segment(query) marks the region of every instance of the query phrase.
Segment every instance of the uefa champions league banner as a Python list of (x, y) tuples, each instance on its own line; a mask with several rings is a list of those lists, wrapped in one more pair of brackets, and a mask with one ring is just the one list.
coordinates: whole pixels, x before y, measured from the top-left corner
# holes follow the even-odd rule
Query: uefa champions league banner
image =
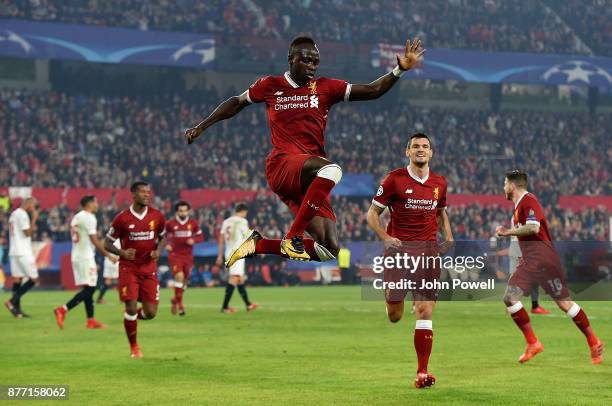
[[(428, 49), (422, 66), (407, 73), (405, 77), (420, 79), (449, 80), (484, 83), (510, 83), (572, 85), (606, 88), (612, 88), (612, 58), (566, 55), (489, 52), (445, 49)], [(404, 45), (377, 44), (371, 51), (371, 62), (373, 67), (393, 68), (397, 63), (395, 54), (404, 53)]]
[(212, 35), (147, 31), (129, 29), (74, 25), (6, 19), (0, 19), (0, 55), (23, 58), (83, 60), (91, 62), (159, 65), (212, 68), (215, 58), (215, 41)]

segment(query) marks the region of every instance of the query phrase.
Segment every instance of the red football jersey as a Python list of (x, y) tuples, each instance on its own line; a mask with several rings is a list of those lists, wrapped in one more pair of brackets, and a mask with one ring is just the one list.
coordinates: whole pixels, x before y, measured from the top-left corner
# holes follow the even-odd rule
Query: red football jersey
[(543, 210), (536, 196), (526, 191), (519, 199), (515, 205), (512, 222), (514, 227), (530, 224), (539, 225), (539, 232), (534, 235), (518, 237), (520, 247), (523, 260), (528, 264), (531, 262), (535, 264), (543, 261), (543, 259), (551, 259), (556, 260), (556, 254)]
[(247, 90), (247, 98), (250, 103), (266, 102), (273, 149), (272, 153), (309, 154), (325, 157), (324, 144), (324, 134), (329, 110), (333, 104), (343, 101), (347, 101), (350, 95), (351, 85), (345, 81), (323, 77), (315, 79), (303, 86), (298, 86), (287, 73), (281, 76), (270, 76), (259, 79)]
[(182, 222), (178, 217), (174, 217), (166, 222), (166, 229), (168, 241), (172, 249), (171, 254), (181, 256), (191, 257), (193, 254), (193, 246), (186, 243), (187, 239), (192, 239), (196, 242), (203, 241), (203, 234), (196, 220), (188, 217)]
[(149, 263), (153, 260), (150, 255), (152, 251), (157, 248), (159, 237), (165, 235), (165, 219), (162, 213), (157, 209), (150, 207), (146, 207), (144, 212), (140, 214), (136, 213), (131, 206), (129, 208), (122, 211), (114, 218), (110, 229), (107, 234), (108, 238), (113, 241), (120, 238), (122, 250), (132, 248), (136, 250), (135, 260), (130, 261), (120, 258), (120, 264), (127, 265), (141, 265)]
[(438, 224), (437, 219), (437, 209), (446, 207), (447, 182), (444, 177), (434, 173), (430, 170), (428, 176), (421, 180), (411, 172), (408, 166), (391, 171), (384, 179), (371, 203), (381, 208), (389, 207), (391, 218), (386, 230), (390, 236), (395, 237), (403, 241), (437, 241)]

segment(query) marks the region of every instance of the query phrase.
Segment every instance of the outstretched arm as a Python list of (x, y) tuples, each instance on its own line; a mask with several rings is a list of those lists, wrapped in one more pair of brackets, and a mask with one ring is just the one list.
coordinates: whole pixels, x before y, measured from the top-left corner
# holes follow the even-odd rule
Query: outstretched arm
[(195, 139), (199, 137), (206, 129), (220, 121), (233, 117), (249, 104), (247, 97), (248, 90), (238, 96), (233, 96), (222, 103), (205, 119), (194, 127), (187, 129), (185, 134), (188, 144), (193, 143)]
[(359, 101), (377, 99), (388, 91), (398, 80), (403, 73), (417, 65), (421, 60), (425, 50), (421, 48), (421, 41), (417, 39), (411, 44), (410, 39), (406, 43), (405, 53), (403, 57), (398, 54), (396, 54), (398, 65), (394, 70), (382, 76), (369, 84), (353, 84), (350, 92), (349, 101)]

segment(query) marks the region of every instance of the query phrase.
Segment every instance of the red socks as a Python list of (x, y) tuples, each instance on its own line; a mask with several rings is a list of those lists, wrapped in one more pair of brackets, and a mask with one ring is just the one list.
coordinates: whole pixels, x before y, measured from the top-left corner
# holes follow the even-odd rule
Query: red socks
[[(507, 308), (511, 315), (511, 316), (517, 325), (522, 331), (528, 344), (536, 343), (537, 339), (531, 327), (529, 315), (527, 313), (520, 302), (519, 302), (514, 305)], [(574, 303), (567, 313), (572, 319), (576, 325), (586, 337), (589, 347), (597, 344), (598, 340), (591, 327), (586, 313), (580, 308), (578, 304)]]
[(432, 348), (433, 341), (432, 320), (417, 320), (414, 335), (414, 346), (416, 351), (418, 363), (417, 373), (426, 373), (427, 371), (428, 363)]
[(124, 326), (127, 337), (131, 347), (137, 346), (137, 319), (138, 315), (130, 315), (124, 312)]
[(183, 306), (183, 294), (184, 290), (183, 285), (182, 283), (176, 283), (175, 286), (175, 299), (177, 304), (182, 308)]
[(574, 303), (574, 304), (567, 312), (568, 316), (572, 317), (572, 319), (578, 328), (580, 329), (587, 339), (588, 345), (591, 346), (596, 345), (598, 340), (591, 328), (588, 318), (585, 312), (580, 308), (578, 304)]
[(533, 331), (530, 323), (530, 319), (528, 314), (520, 301), (515, 304), (507, 308), (512, 318), (521, 331), (522, 331), (527, 343), (532, 345), (538, 341)]
[(282, 254), (280, 250), (280, 246), (281, 240), (279, 239), (264, 239), (266, 238), (256, 241), (255, 254), (270, 254), (280, 256), (287, 256)]
[(317, 175), (308, 188), (295, 218), (289, 231), (286, 236), (286, 238), (290, 238), (294, 236), (303, 236), (305, 230), (319, 210), (321, 206), (325, 201), (335, 185), (335, 182), (329, 179), (318, 176)]
[[(279, 256), (288, 257), (287, 255), (281, 253), (280, 248), (281, 239), (262, 239), (257, 241), (255, 251), (256, 254), (270, 254)], [(315, 249), (315, 242), (313, 239), (305, 238), (304, 240), (305, 250), (309, 255), (312, 261), (320, 261), (320, 260)]]

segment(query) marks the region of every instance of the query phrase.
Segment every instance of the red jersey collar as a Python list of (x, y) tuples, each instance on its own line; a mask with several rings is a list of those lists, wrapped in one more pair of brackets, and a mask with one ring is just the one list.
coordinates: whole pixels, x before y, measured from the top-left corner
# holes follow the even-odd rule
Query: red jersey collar
[(289, 73), (290, 72), (285, 72), (284, 75), (285, 80), (294, 88), (298, 88), (300, 87), (291, 77)]
[(520, 202), (529, 192), (527, 191), (525, 191), (519, 198), (515, 204), (514, 208), (516, 209), (518, 206)]
[(133, 209), (133, 205), (130, 205), (130, 211), (134, 217), (135, 216), (137, 219), (142, 220), (146, 217), (146, 216), (148, 212), (148, 206), (146, 206), (144, 212), (140, 214), (139, 214)]
[(427, 174), (424, 178), (419, 178), (417, 175), (413, 174), (411, 170), (409, 165), (408, 164), (407, 169), (408, 173), (410, 177), (411, 177), (418, 182), (422, 184), (423, 184), (428, 180), (429, 176), (429, 169), (428, 167)]
[(175, 216), (176, 219), (179, 224), (184, 225), (189, 221), (189, 217), (188, 215), (184, 221), (181, 221), (179, 216)]

